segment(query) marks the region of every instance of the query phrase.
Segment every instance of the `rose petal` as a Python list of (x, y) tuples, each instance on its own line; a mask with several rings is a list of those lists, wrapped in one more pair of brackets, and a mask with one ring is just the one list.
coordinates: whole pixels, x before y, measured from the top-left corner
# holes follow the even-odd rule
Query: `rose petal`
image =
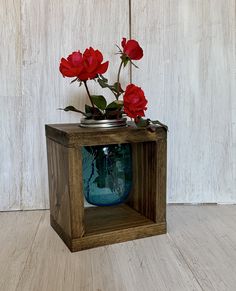
[(125, 47), (126, 43), (126, 38), (123, 37), (122, 40), (121, 44), (123, 48)]
[(83, 60), (82, 55), (79, 50), (78, 52), (74, 52), (70, 55), (69, 55), (67, 59), (71, 64), (72, 66), (77, 67), (75, 66), (79, 66), (81, 65)]
[(109, 61), (108, 61), (104, 63), (100, 65), (100, 66), (97, 71), (98, 74), (103, 74), (107, 71), (109, 63)]
[(103, 55), (102, 54), (99, 50), (95, 50), (95, 52), (96, 58), (99, 63), (102, 63), (103, 59)]

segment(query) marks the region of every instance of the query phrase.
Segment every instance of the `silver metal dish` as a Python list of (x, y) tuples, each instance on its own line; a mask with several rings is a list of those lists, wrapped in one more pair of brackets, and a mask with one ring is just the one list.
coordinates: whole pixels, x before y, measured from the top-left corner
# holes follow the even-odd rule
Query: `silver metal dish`
[(127, 118), (123, 118), (125, 117), (118, 119), (114, 119), (98, 120), (82, 118), (80, 122), (80, 126), (82, 127), (97, 128), (106, 128), (119, 127), (123, 127), (127, 125)]

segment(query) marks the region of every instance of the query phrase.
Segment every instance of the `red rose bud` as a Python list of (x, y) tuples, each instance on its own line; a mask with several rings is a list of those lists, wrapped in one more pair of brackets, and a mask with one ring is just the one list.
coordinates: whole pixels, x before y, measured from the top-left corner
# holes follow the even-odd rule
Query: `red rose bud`
[(143, 49), (142, 49), (137, 41), (132, 39), (127, 41), (126, 42), (126, 38), (123, 38), (121, 44), (123, 48), (123, 53), (132, 60), (140, 60), (143, 56)]
[(79, 50), (78, 52), (74, 52), (70, 55), (69, 55), (67, 59), (63, 58), (61, 60), (60, 67), (60, 71), (64, 77), (77, 77), (80, 81), (85, 81), (89, 79), (94, 79), (98, 74), (102, 74), (106, 72), (108, 67), (109, 62), (108, 61), (102, 64), (103, 58), (103, 56), (101, 52), (90, 47), (89, 49), (86, 49), (82, 56)]
[(141, 88), (133, 84), (129, 84), (126, 88), (126, 90), (124, 96), (124, 110), (127, 115), (132, 118), (135, 118), (139, 116), (145, 116), (144, 111), (147, 109), (146, 104), (147, 106), (147, 101), (145, 97), (144, 92)]

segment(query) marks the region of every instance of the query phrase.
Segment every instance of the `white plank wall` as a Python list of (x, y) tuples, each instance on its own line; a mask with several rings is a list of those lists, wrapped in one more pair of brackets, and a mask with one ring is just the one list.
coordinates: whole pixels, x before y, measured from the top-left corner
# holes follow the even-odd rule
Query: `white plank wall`
[[(76, 84), (70, 85), (70, 80), (62, 77), (58, 70), (60, 58), (67, 55), (73, 51), (91, 46), (99, 49), (103, 52), (105, 60), (111, 60), (110, 66), (118, 70), (119, 58), (114, 55), (117, 50), (114, 43), (119, 43), (123, 36), (129, 36), (129, 5), (128, 0), (82, 0), (78, 1), (74, 0), (67, 1), (47, 0), (38, 1), (30, 0), (1, 1), (0, 9), (1, 20), (1, 37), (4, 41), (0, 43), (1, 47), (0, 62), (1, 81), (0, 88), (1, 127), (0, 176), (0, 210), (48, 208), (48, 189), (44, 124), (60, 122), (79, 122), (80, 115), (73, 113), (66, 113), (55, 110), (70, 104), (79, 107), (83, 108), (86, 98), (85, 91)], [(121, 78), (129, 80), (128, 72)], [(115, 81), (113, 72), (110, 76)], [(91, 90), (94, 90), (92, 82)], [(22, 53), (22, 63), (20, 58)], [(109, 72), (105, 75), (109, 76)]]
[(236, 80), (235, 43), (236, 22), (235, 21), (235, 0), (145, 0), (132, 1), (132, 37), (139, 39), (145, 51), (145, 56), (140, 65), (140, 70), (132, 70), (133, 82), (141, 85), (145, 91), (149, 101), (149, 109), (147, 115), (154, 119), (159, 119), (169, 125), (168, 164), (168, 202), (222, 202), (231, 203), (236, 202), (236, 109), (235, 105), (236, 93), (235, 84)]
[[(235, 0), (131, 0), (131, 27), (132, 37), (137, 38), (144, 48), (145, 57), (139, 64), (141, 70), (133, 70), (133, 82), (142, 85), (149, 100), (149, 109), (147, 115), (154, 119), (158, 118), (170, 126), (169, 139), (168, 186), (169, 202), (236, 202), (236, 92), (235, 81), (236, 77), (235, 54)], [(84, 106), (86, 99), (85, 92), (75, 84), (69, 85), (69, 79), (63, 79), (58, 70), (60, 57), (78, 49), (83, 50), (90, 45), (102, 50), (105, 60), (111, 59), (112, 79), (118, 65), (118, 57), (113, 54), (117, 51), (113, 43), (118, 43), (123, 36), (129, 36), (129, 0), (40, 0), (0, 0), (0, 50), (0, 136), (0, 210), (39, 209), (48, 207), (48, 190), (44, 128), (44, 123), (69, 122), (78, 122), (79, 114), (56, 111), (57, 107), (63, 107), (69, 104), (79, 107)], [(122, 80), (129, 80), (127, 69)], [(95, 90), (92, 84), (91, 91)]]
[(20, 195), (22, 188), (22, 165), (23, 161), (22, 156), (23, 139), (22, 134), (22, 121), (23, 117), (21, 91), (21, 39), (20, 35), (21, 31), (20, 24), (20, 1), (10, 0), (0, 0), (0, 85), (0, 210), (16, 209), (20, 208), (21, 199)]

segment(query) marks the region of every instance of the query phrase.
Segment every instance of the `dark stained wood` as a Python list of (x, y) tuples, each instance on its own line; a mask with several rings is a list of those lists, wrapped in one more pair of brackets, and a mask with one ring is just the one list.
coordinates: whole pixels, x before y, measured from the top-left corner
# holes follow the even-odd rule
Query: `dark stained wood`
[(84, 198), (83, 193), (82, 170), (82, 153), (81, 148), (68, 148), (69, 156), (69, 185), (70, 203), (71, 225), (71, 233), (72, 237), (81, 237), (84, 233)]
[(68, 150), (61, 145), (54, 142), (47, 138), (47, 147), (48, 169), (49, 191), (50, 195), (49, 199), (50, 203), (50, 213), (53, 218), (61, 227), (68, 236), (71, 236), (71, 224), (70, 207), (69, 185), (68, 156)]
[(166, 220), (166, 191), (167, 169), (167, 143), (166, 139), (162, 139), (156, 143), (157, 151), (156, 150), (157, 155), (156, 166), (156, 191), (155, 189), (156, 195), (156, 202), (155, 209), (156, 207), (155, 221), (158, 222), (165, 222)]
[(55, 218), (51, 215), (50, 216), (50, 223), (52, 227), (64, 242), (71, 251), (72, 249), (72, 240), (71, 236), (70, 236), (65, 232), (64, 228), (60, 225), (58, 223)]
[[(129, 127), (116, 129), (89, 129), (81, 128), (76, 124), (61, 124), (57, 125), (46, 125), (50, 202), (51, 221), (51, 225), (72, 251), (76, 251), (117, 242), (154, 235), (166, 233), (166, 152), (167, 132), (162, 128), (157, 128), (155, 132), (150, 132), (145, 129), (138, 129), (133, 127)], [(133, 184), (129, 201), (125, 204), (113, 207), (94, 207), (84, 209), (84, 204), (82, 178), (82, 158), (81, 147), (85, 145), (93, 145), (123, 143), (130, 142), (132, 146)]]
[(84, 206), (83, 208), (84, 201), (82, 191), (82, 167), (81, 152), (79, 149), (67, 148), (47, 138), (48, 173), (50, 200), (50, 213), (53, 218), (69, 237), (79, 237), (83, 235), (84, 231)]
[(121, 229), (132, 228), (137, 226), (148, 225), (155, 223), (139, 213), (126, 205), (123, 204), (118, 206), (104, 207), (90, 207), (85, 209), (85, 232), (84, 236), (88, 236), (96, 234), (108, 232)]
[(156, 222), (165, 222), (166, 206), (166, 138), (164, 138), (154, 142), (150, 142), (136, 143), (132, 144), (133, 170), (133, 185), (132, 190), (128, 204), (142, 214), (148, 218)]
[(151, 223), (153, 224), (137, 226), (136, 227), (117, 230), (112, 231), (101, 234), (97, 234), (91, 235), (87, 237), (85, 236), (81, 238), (71, 240), (71, 246), (70, 250), (73, 252), (91, 248), (102, 246), (115, 243), (125, 242), (125, 241), (138, 239), (155, 235), (158, 235), (166, 233), (166, 223)]
[(46, 135), (51, 139), (67, 147), (75, 147), (79, 146), (111, 144), (124, 143), (133, 143), (149, 141), (155, 141), (164, 137), (165, 137), (166, 133), (164, 129), (160, 127), (157, 127), (156, 132), (151, 132), (143, 128), (137, 128), (133, 126), (125, 127), (117, 129), (105, 129), (99, 128), (95, 129), (89, 128), (83, 128), (78, 125), (80, 124), (57, 124), (53, 125), (46, 125)]
[[(166, 233), (166, 223), (155, 223), (130, 208), (126, 208), (122, 205), (117, 207), (108, 207), (90, 208), (86, 209), (85, 213), (86, 213), (88, 221), (86, 227), (86, 231), (83, 237), (77, 238), (72, 238), (68, 236), (57, 222), (51, 216), (51, 224), (54, 229), (72, 252), (78, 251), (95, 247), (137, 239), (155, 235), (158, 235)], [(95, 225), (97, 220), (97, 226)]]

